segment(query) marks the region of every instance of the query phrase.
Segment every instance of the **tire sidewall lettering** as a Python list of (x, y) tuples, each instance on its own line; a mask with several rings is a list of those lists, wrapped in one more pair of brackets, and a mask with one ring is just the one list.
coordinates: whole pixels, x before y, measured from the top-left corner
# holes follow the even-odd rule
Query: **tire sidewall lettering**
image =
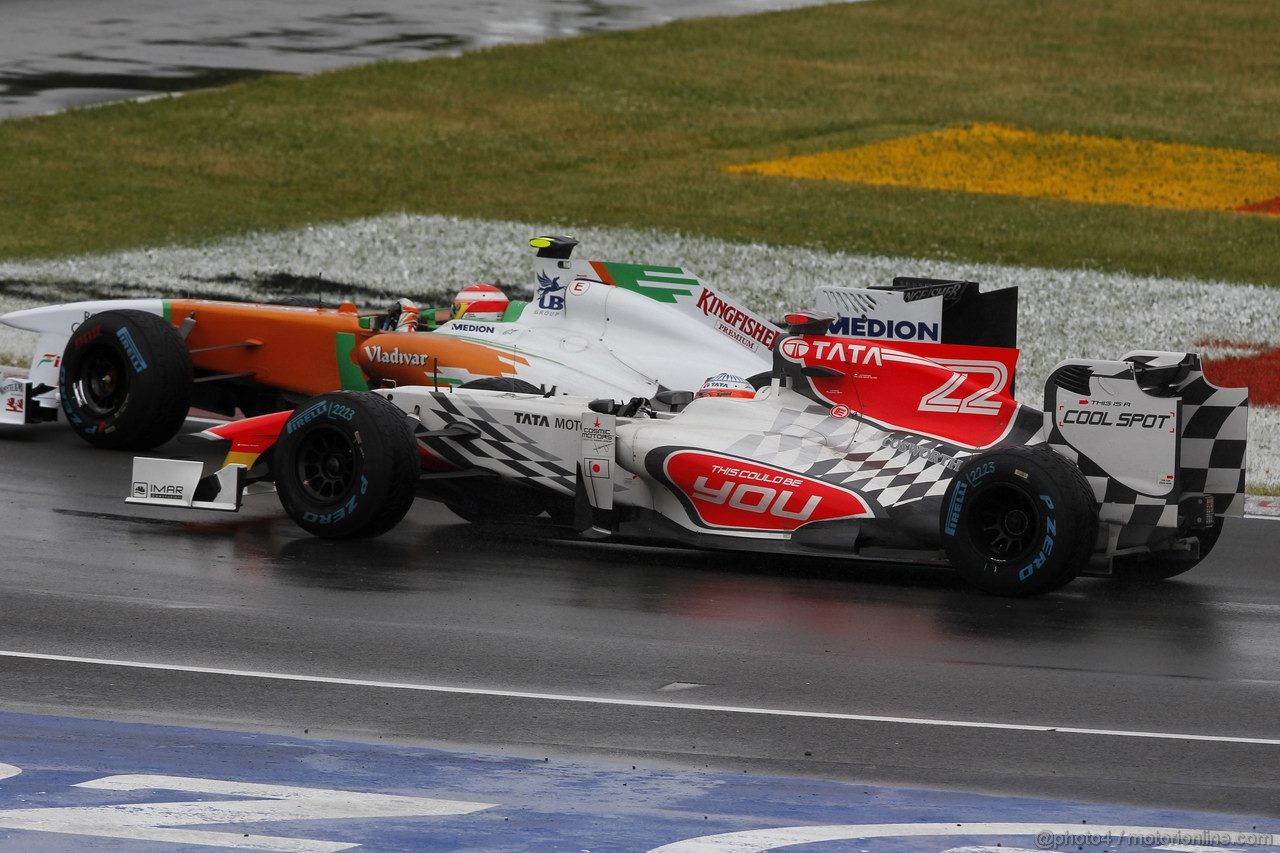
[[(303, 513), (303, 519), (310, 523), (320, 525), (327, 525), (339, 522), (353, 515), (359, 505), (357, 495), (353, 495), (341, 506), (332, 512), (321, 514), (309, 511)], [(367, 479), (361, 493), (367, 490)]]
[(332, 421), (339, 421), (349, 423), (353, 422), (357, 411), (352, 407), (326, 398), (290, 416), (285, 429), (286, 433), (291, 434), (322, 418)]
[(1019, 582), (1024, 583), (1031, 579), (1037, 570), (1041, 569), (1052, 553), (1057, 532), (1057, 524), (1053, 511), (1055, 505), (1049, 495), (1041, 494), (1038, 499), (1047, 506), (1048, 513), (1043, 519), (1040, 547), (1036, 551), (1036, 555), (1024, 567), (1019, 570), (1017, 575)]
[(363, 504), (361, 499), (368, 493), (368, 480), (362, 475), (359, 487), (348, 492), (338, 506), (321, 507), (311, 500), (301, 495), (291, 495), (290, 499), (296, 506), (299, 518), (308, 524), (323, 527), (338, 525), (342, 522), (350, 520), (357, 515)]

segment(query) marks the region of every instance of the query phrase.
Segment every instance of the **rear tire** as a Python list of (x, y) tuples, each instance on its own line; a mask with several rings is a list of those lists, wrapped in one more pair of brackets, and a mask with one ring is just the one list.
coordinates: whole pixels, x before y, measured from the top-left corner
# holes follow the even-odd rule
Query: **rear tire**
[(1044, 445), (997, 450), (974, 457), (961, 468), (945, 494), (940, 522), (943, 545), (951, 564), (966, 581), (987, 592), (1002, 595), (1033, 595), (1059, 588), (1074, 579), (1087, 564), (1097, 536), (1098, 516), (1091, 488), (1077, 466)]
[(326, 538), (375, 537), (389, 530), (403, 519), (413, 502), (420, 471), (417, 444), (401, 409), (377, 394), (348, 391), (327, 393), (310, 399), (288, 419), (276, 447), (273, 462), (277, 491), (284, 509), (297, 524), (311, 534)]
[(78, 326), (63, 352), (59, 381), (62, 407), (70, 425), (80, 437), (93, 446), (112, 449), (145, 450), (169, 441), (181, 429), (190, 406), (193, 375), (191, 357), (181, 336), (163, 317), (138, 310), (114, 310), (93, 315)]

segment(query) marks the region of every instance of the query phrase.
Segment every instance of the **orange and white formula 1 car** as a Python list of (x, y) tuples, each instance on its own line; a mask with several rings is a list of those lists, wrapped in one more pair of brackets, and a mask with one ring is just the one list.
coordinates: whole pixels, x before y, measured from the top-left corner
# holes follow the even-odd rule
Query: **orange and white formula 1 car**
[(250, 415), (282, 410), (323, 391), (406, 385), (558, 391), (593, 396), (650, 396), (665, 388), (697, 387), (706, 376), (726, 369), (747, 376), (766, 370), (777, 327), (681, 268), (571, 259), (577, 241), (566, 237), (534, 238), (536, 295), (531, 301), (504, 302), (497, 313), (467, 311), (466, 303), (438, 324), (401, 300), (390, 313), (361, 313), (353, 303), (330, 308), (183, 299), (151, 299), (81, 302), (16, 311), (0, 317), (0, 322), (40, 334), (27, 379), (6, 379), (0, 387), (0, 423), (26, 423), (55, 419), (59, 408), (76, 432), (94, 446), (145, 450), (170, 440), (180, 428), (191, 405), (229, 415), (238, 409)]

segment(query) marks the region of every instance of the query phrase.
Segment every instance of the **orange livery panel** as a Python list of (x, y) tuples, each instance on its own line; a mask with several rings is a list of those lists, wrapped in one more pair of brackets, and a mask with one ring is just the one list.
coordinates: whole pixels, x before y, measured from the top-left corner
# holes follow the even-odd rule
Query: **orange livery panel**
[(367, 375), (378, 380), (390, 380), (399, 385), (455, 385), (478, 378), (515, 376), (519, 366), (528, 366), (528, 359), (513, 352), (501, 349), (494, 345), (487, 345), (436, 333), (382, 333), (369, 338), (362, 344), (356, 356), (357, 362)]
[(367, 385), (352, 355), (359, 342), (375, 333), (361, 326), (361, 318), (353, 305), (345, 304), (336, 310), (192, 300), (168, 300), (167, 318), (178, 328), (189, 319), (195, 320), (185, 339), (195, 368), (216, 374), (238, 376), (295, 393), (310, 395), (341, 388), (365, 389)]

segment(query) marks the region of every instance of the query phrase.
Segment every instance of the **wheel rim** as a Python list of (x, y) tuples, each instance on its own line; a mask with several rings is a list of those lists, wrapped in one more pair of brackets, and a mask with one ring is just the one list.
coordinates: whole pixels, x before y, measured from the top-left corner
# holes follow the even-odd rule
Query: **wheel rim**
[(297, 479), (307, 497), (318, 503), (334, 503), (346, 496), (355, 479), (355, 456), (353, 444), (343, 433), (331, 427), (321, 426), (308, 431), (302, 438), (297, 449), (296, 466)]
[(82, 360), (76, 376), (75, 395), (80, 406), (95, 416), (102, 417), (112, 414), (126, 398), (128, 389), (126, 366), (120, 354), (109, 348), (95, 347)]
[(1021, 490), (1010, 485), (994, 484), (975, 496), (969, 529), (972, 543), (985, 561), (1007, 562), (1019, 559), (1030, 554), (1039, 527), (1039, 515), (1035, 503)]

